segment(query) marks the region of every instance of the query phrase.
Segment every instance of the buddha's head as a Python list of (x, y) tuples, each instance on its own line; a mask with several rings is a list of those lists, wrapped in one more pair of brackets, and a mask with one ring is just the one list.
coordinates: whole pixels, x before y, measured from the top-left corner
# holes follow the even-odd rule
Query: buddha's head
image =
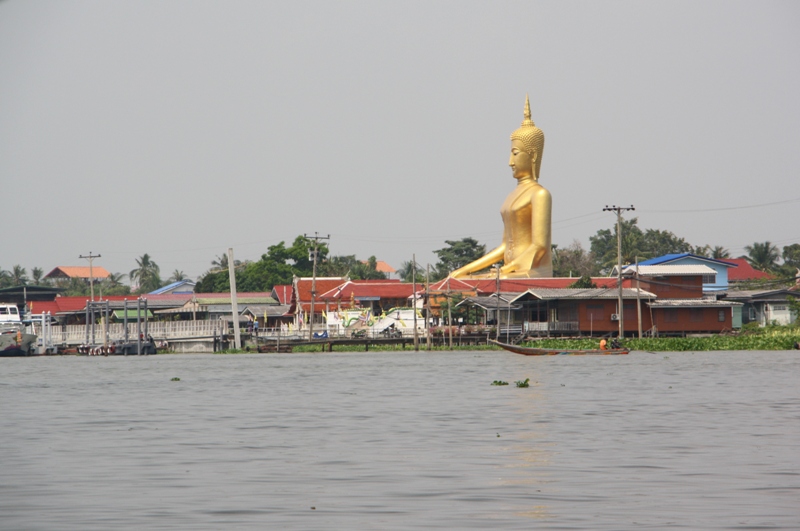
[(526, 99), (524, 111), (524, 119), (520, 127), (511, 134), (512, 148), (512, 160), (513, 158), (515, 149), (524, 151), (530, 158), (530, 164), (533, 171), (533, 179), (538, 181), (544, 143), (544, 133), (532, 122), (528, 96), (526, 94)]

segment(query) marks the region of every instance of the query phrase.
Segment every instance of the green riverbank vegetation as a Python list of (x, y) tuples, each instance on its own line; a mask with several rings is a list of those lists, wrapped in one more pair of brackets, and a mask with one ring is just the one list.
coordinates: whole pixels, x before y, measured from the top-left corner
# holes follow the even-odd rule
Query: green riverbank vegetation
[[(800, 326), (796, 325), (786, 326), (772, 326), (761, 328), (746, 327), (739, 334), (695, 337), (625, 338), (623, 345), (633, 351), (668, 352), (696, 351), (753, 350), (792, 350), (795, 344), (800, 343)], [(598, 349), (600, 338), (566, 339), (551, 338), (525, 342), (524, 345), (545, 348), (562, 348), (566, 350), (581, 349)], [(404, 349), (401, 344), (369, 344), (369, 352), (413, 352), (413, 346), (407, 343)], [(500, 348), (490, 344), (460, 346), (454, 342), (453, 350), (462, 351), (477, 351), (500, 350)], [(293, 348), (293, 353), (321, 353), (326, 343), (297, 346)], [(361, 345), (340, 346), (334, 347), (334, 352), (364, 352), (365, 348)], [(238, 350), (225, 350), (219, 354), (255, 353), (252, 351)], [(449, 351), (448, 345), (436, 345), (431, 347), (431, 351)], [(419, 348), (421, 352), (427, 351), (426, 345), (421, 342)]]
[[(800, 327), (794, 326), (772, 326), (761, 328), (747, 328), (735, 335), (717, 335), (706, 337), (627, 338), (622, 342), (625, 347), (635, 351), (709, 351), (732, 350), (791, 350), (800, 340)], [(546, 339), (528, 343), (527, 345), (548, 348), (581, 349), (598, 348), (599, 339), (557, 339)]]

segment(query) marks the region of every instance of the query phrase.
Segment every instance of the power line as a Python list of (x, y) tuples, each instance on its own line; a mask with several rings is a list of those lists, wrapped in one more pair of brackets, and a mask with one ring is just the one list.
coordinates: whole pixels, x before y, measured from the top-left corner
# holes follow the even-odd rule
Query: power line
[(734, 210), (739, 210), (755, 208), (800, 202), (800, 198), (795, 198), (793, 199), (774, 202), (746, 205), (731, 207), (710, 208), (694, 209), (687, 209), (665, 210), (656, 209), (654, 210), (642, 210), (642, 212), (669, 213), (679, 213), (702, 212), (727, 211)]

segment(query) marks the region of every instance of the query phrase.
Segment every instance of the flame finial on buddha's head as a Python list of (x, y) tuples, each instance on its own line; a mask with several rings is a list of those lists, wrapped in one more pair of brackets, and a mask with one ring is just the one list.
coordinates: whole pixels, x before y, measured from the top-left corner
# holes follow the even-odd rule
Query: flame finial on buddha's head
[(524, 110), (524, 118), (519, 128), (511, 134), (510, 140), (519, 140), (525, 147), (526, 152), (535, 159), (535, 179), (538, 180), (544, 143), (544, 133), (535, 124), (532, 120), (528, 95), (526, 93), (526, 98)]

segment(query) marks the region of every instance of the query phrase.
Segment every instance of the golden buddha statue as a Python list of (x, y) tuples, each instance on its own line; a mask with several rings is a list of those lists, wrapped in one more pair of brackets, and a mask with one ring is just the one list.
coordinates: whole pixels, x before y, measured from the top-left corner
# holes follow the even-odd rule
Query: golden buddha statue
[(527, 278), (552, 277), (551, 222), (552, 199), (550, 193), (538, 183), (544, 142), (544, 135), (531, 119), (529, 100), (526, 95), (523, 123), (511, 136), (511, 153), (509, 163), (518, 186), (508, 195), (501, 208), (501, 215), (504, 225), (502, 244), (482, 257), (452, 272), (450, 278), (494, 278), (496, 273), (475, 274), (502, 260), (504, 264), (500, 269), (500, 278)]

